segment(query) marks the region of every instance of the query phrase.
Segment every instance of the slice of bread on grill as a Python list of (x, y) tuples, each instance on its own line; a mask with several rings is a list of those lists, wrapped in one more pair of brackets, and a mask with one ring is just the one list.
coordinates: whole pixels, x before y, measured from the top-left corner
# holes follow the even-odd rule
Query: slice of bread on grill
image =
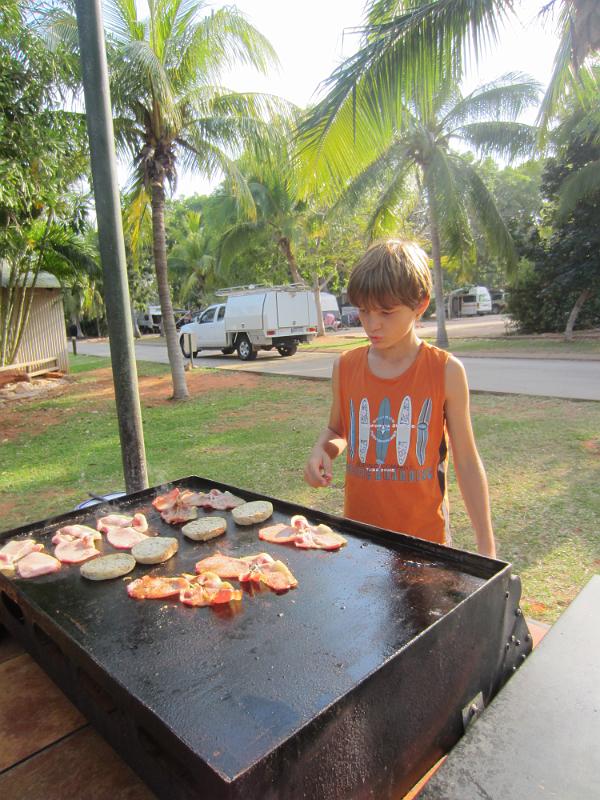
[(273, 504), (268, 501), (260, 500), (245, 503), (237, 507), (232, 510), (232, 515), (235, 521), (239, 525), (253, 525), (264, 521), (272, 515), (273, 511)]
[(207, 541), (224, 534), (227, 528), (227, 523), (225, 518), (219, 517), (204, 517), (191, 521), (182, 527), (183, 534), (188, 538), (195, 541)]
[(131, 552), (137, 562), (144, 564), (156, 564), (161, 563), (171, 558), (178, 551), (178, 540), (173, 537), (150, 537), (137, 543), (132, 547)]
[(97, 581), (111, 579), (123, 576), (133, 570), (136, 565), (136, 560), (130, 553), (116, 553), (108, 555), (94, 558), (84, 563), (80, 568), (80, 573), (84, 578)]

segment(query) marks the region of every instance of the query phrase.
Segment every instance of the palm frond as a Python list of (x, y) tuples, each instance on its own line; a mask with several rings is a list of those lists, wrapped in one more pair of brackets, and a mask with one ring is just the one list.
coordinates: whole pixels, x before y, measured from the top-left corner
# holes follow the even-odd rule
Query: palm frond
[(530, 157), (537, 151), (537, 144), (538, 128), (522, 123), (506, 121), (490, 121), (468, 124), (454, 130), (451, 135), (472, 147), (478, 154), (495, 156), (508, 160)]
[(377, 199), (365, 226), (365, 231), (370, 241), (378, 236), (392, 232), (397, 236), (400, 232), (401, 220), (407, 219), (409, 211), (408, 207), (401, 209), (402, 203), (406, 203), (407, 185), (414, 166), (408, 161), (395, 175)]
[(514, 274), (518, 262), (515, 246), (509, 231), (497, 208), (493, 197), (485, 184), (474, 168), (462, 158), (457, 164), (465, 182), (468, 187), (470, 204), (476, 212), (477, 218), (480, 223), (491, 248), (505, 264), (508, 274)]
[(444, 129), (452, 129), (457, 126), (470, 122), (485, 120), (516, 120), (528, 107), (538, 104), (541, 92), (541, 85), (523, 73), (513, 72), (504, 75), (491, 82), (477, 88), (451, 107), (440, 123)]
[(235, 258), (243, 247), (248, 244), (251, 236), (264, 229), (267, 224), (263, 221), (256, 222), (241, 222), (232, 226), (224, 233), (219, 242), (217, 250), (217, 273), (227, 272)]
[(596, 160), (588, 163), (570, 174), (564, 181), (561, 186), (559, 193), (560, 202), (559, 203), (558, 214), (559, 220), (564, 220), (575, 210), (577, 203), (593, 194), (600, 192), (600, 160)]
[[(362, 133), (357, 127), (357, 111), (368, 112), (376, 118), (384, 108), (401, 116), (404, 97), (418, 97), (421, 109), (428, 109), (438, 84), (450, 79), (458, 79), (461, 75), (464, 52), (470, 47), (477, 56), (485, 47), (497, 40), (499, 27), (513, 10), (513, 0), (432, 0), (412, 5), (408, 10), (396, 15), (397, 8), (406, 9), (405, 5), (377, 2), (377, 21), (362, 29), (364, 46), (337, 68), (322, 86), (328, 93), (308, 114), (301, 126), (302, 145), (317, 161), (340, 116), (346, 116), (345, 128), (357, 141)], [(383, 20), (384, 12), (395, 15)]]
[(463, 174), (460, 168), (461, 161), (441, 148), (436, 148), (432, 155), (431, 161), (424, 171), (424, 182), (427, 193), (427, 203), (432, 209), (444, 241), (445, 249), (450, 256), (472, 259), (474, 248), (465, 199), (465, 188)]

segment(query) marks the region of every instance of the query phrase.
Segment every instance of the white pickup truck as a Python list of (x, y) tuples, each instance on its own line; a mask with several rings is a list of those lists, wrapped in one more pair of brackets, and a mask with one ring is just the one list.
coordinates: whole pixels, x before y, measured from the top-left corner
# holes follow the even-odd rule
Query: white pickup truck
[(274, 348), (283, 356), (291, 356), (296, 352), (298, 343), (311, 341), (317, 333), (317, 312), (313, 293), (303, 285), (293, 284), (286, 286), (267, 287), (261, 286), (234, 287), (217, 291), (217, 296), (226, 296), (225, 302), (212, 305), (204, 310), (191, 322), (182, 326), (180, 330), (180, 346), (184, 357), (188, 358), (202, 350), (217, 349), (228, 355), (236, 351), (240, 359), (246, 361), (255, 359), (259, 349), (270, 350)]

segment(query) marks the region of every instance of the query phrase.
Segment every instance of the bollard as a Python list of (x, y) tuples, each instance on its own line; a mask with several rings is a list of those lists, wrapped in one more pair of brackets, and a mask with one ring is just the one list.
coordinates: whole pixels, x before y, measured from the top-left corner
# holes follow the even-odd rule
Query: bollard
[(72, 336), (71, 338), (73, 353), (75, 355), (77, 355), (77, 341), (76, 336)]
[(192, 339), (192, 333), (184, 333), (184, 341), (186, 341), (189, 354), (189, 368), (192, 369), (194, 368), (193, 356)]

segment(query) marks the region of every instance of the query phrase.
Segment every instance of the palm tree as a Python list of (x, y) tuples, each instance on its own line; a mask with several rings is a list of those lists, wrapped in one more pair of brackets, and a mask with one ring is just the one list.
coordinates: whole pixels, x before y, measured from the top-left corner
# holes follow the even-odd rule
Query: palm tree
[[(474, 53), (476, 59), (485, 48), (499, 40), (502, 26), (515, 14), (519, 0), (370, 0), (366, 12), (367, 23), (362, 29), (364, 45), (356, 53), (341, 64), (324, 83), (329, 92), (314, 108), (303, 126), (320, 149), (326, 148), (328, 136), (349, 115), (363, 112), (375, 117), (381, 113), (382, 106), (392, 108), (398, 96), (419, 96), (421, 103), (427, 103), (439, 83), (451, 79), (458, 81), (463, 77), (465, 61)], [(555, 59), (553, 75), (540, 110), (540, 119), (545, 126), (556, 111), (558, 103), (568, 89), (576, 86), (577, 80), (589, 57), (600, 50), (600, 4), (595, 0), (540, 0), (540, 16), (547, 18), (557, 10), (557, 26), (560, 39)]]
[[(218, 85), (220, 74), (235, 63), (249, 64), (263, 72), (277, 60), (274, 52), (265, 38), (232, 6), (208, 12), (205, 0), (148, 0), (149, 17), (140, 19), (135, 3), (123, 0), (104, 0), (103, 6), (116, 139), (120, 154), (129, 156), (132, 162), (134, 189), (149, 196), (152, 216), (153, 251), (157, 285), (172, 376), (174, 399), (186, 399), (188, 393), (175, 323), (168, 279), (164, 216), (167, 187), (176, 185), (178, 170), (183, 169), (200, 173), (210, 178), (222, 173), (228, 175), (242, 204), (252, 208), (252, 197), (235, 163), (234, 156), (245, 145), (259, 149), (267, 115), (282, 104), (267, 96), (233, 93)], [(74, 37), (74, 20), (56, 9), (50, 16), (52, 33), (63, 40)], [(140, 214), (146, 209), (139, 203)]]
[(196, 301), (204, 295), (206, 288), (213, 283), (216, 264), (216, 258), (210, 253), (210, 240), (204, 224), (201, 212), (191, 210), (186, 213), (185, 218), (187, 225), (187, 236), (175, 243), (168, 256), (168, 264), (170, 273), (178, 276), (178, 302), (187, 307), (190, 301)]
[[(494, 154), (508, 159), (530, 152), (535, 143), (536, 129), (515, 121), (523, 109), (539, 97), (539, 86), (516, 74), (509, 74), (462, 97), (456, 84), (440, 85), (425, 104), (418, 97), (401, 108), (403, 124), (397, 131), (378, 130), (378, 136), (372, 135), (367, 148), (367, 163), (343, 191), (343, 204), (358, 205), (367, 197), (374, 198), (367, 233), (383, 228), (390, 219), (395, 223), (408, 193), (415, 190), (424, 197), (433, 264), (438, 346), (447, 348), (448, 342), (445, 325), (442, 268), (442, 249), (447, 255), (472, 258), (474, 250), (470, 221), (475, 217), (487, 237), (491, 249), (503, 259), (509, 270), (517, 266), (513, 242), (490, 194), (471, 159), (450, 148), (453, 141), (472, 147), (483, 155)], [(360, 166), (365, 162), (357, 145), (354, 158)], [(334, 152), (331, 140), (329, 152)]]

